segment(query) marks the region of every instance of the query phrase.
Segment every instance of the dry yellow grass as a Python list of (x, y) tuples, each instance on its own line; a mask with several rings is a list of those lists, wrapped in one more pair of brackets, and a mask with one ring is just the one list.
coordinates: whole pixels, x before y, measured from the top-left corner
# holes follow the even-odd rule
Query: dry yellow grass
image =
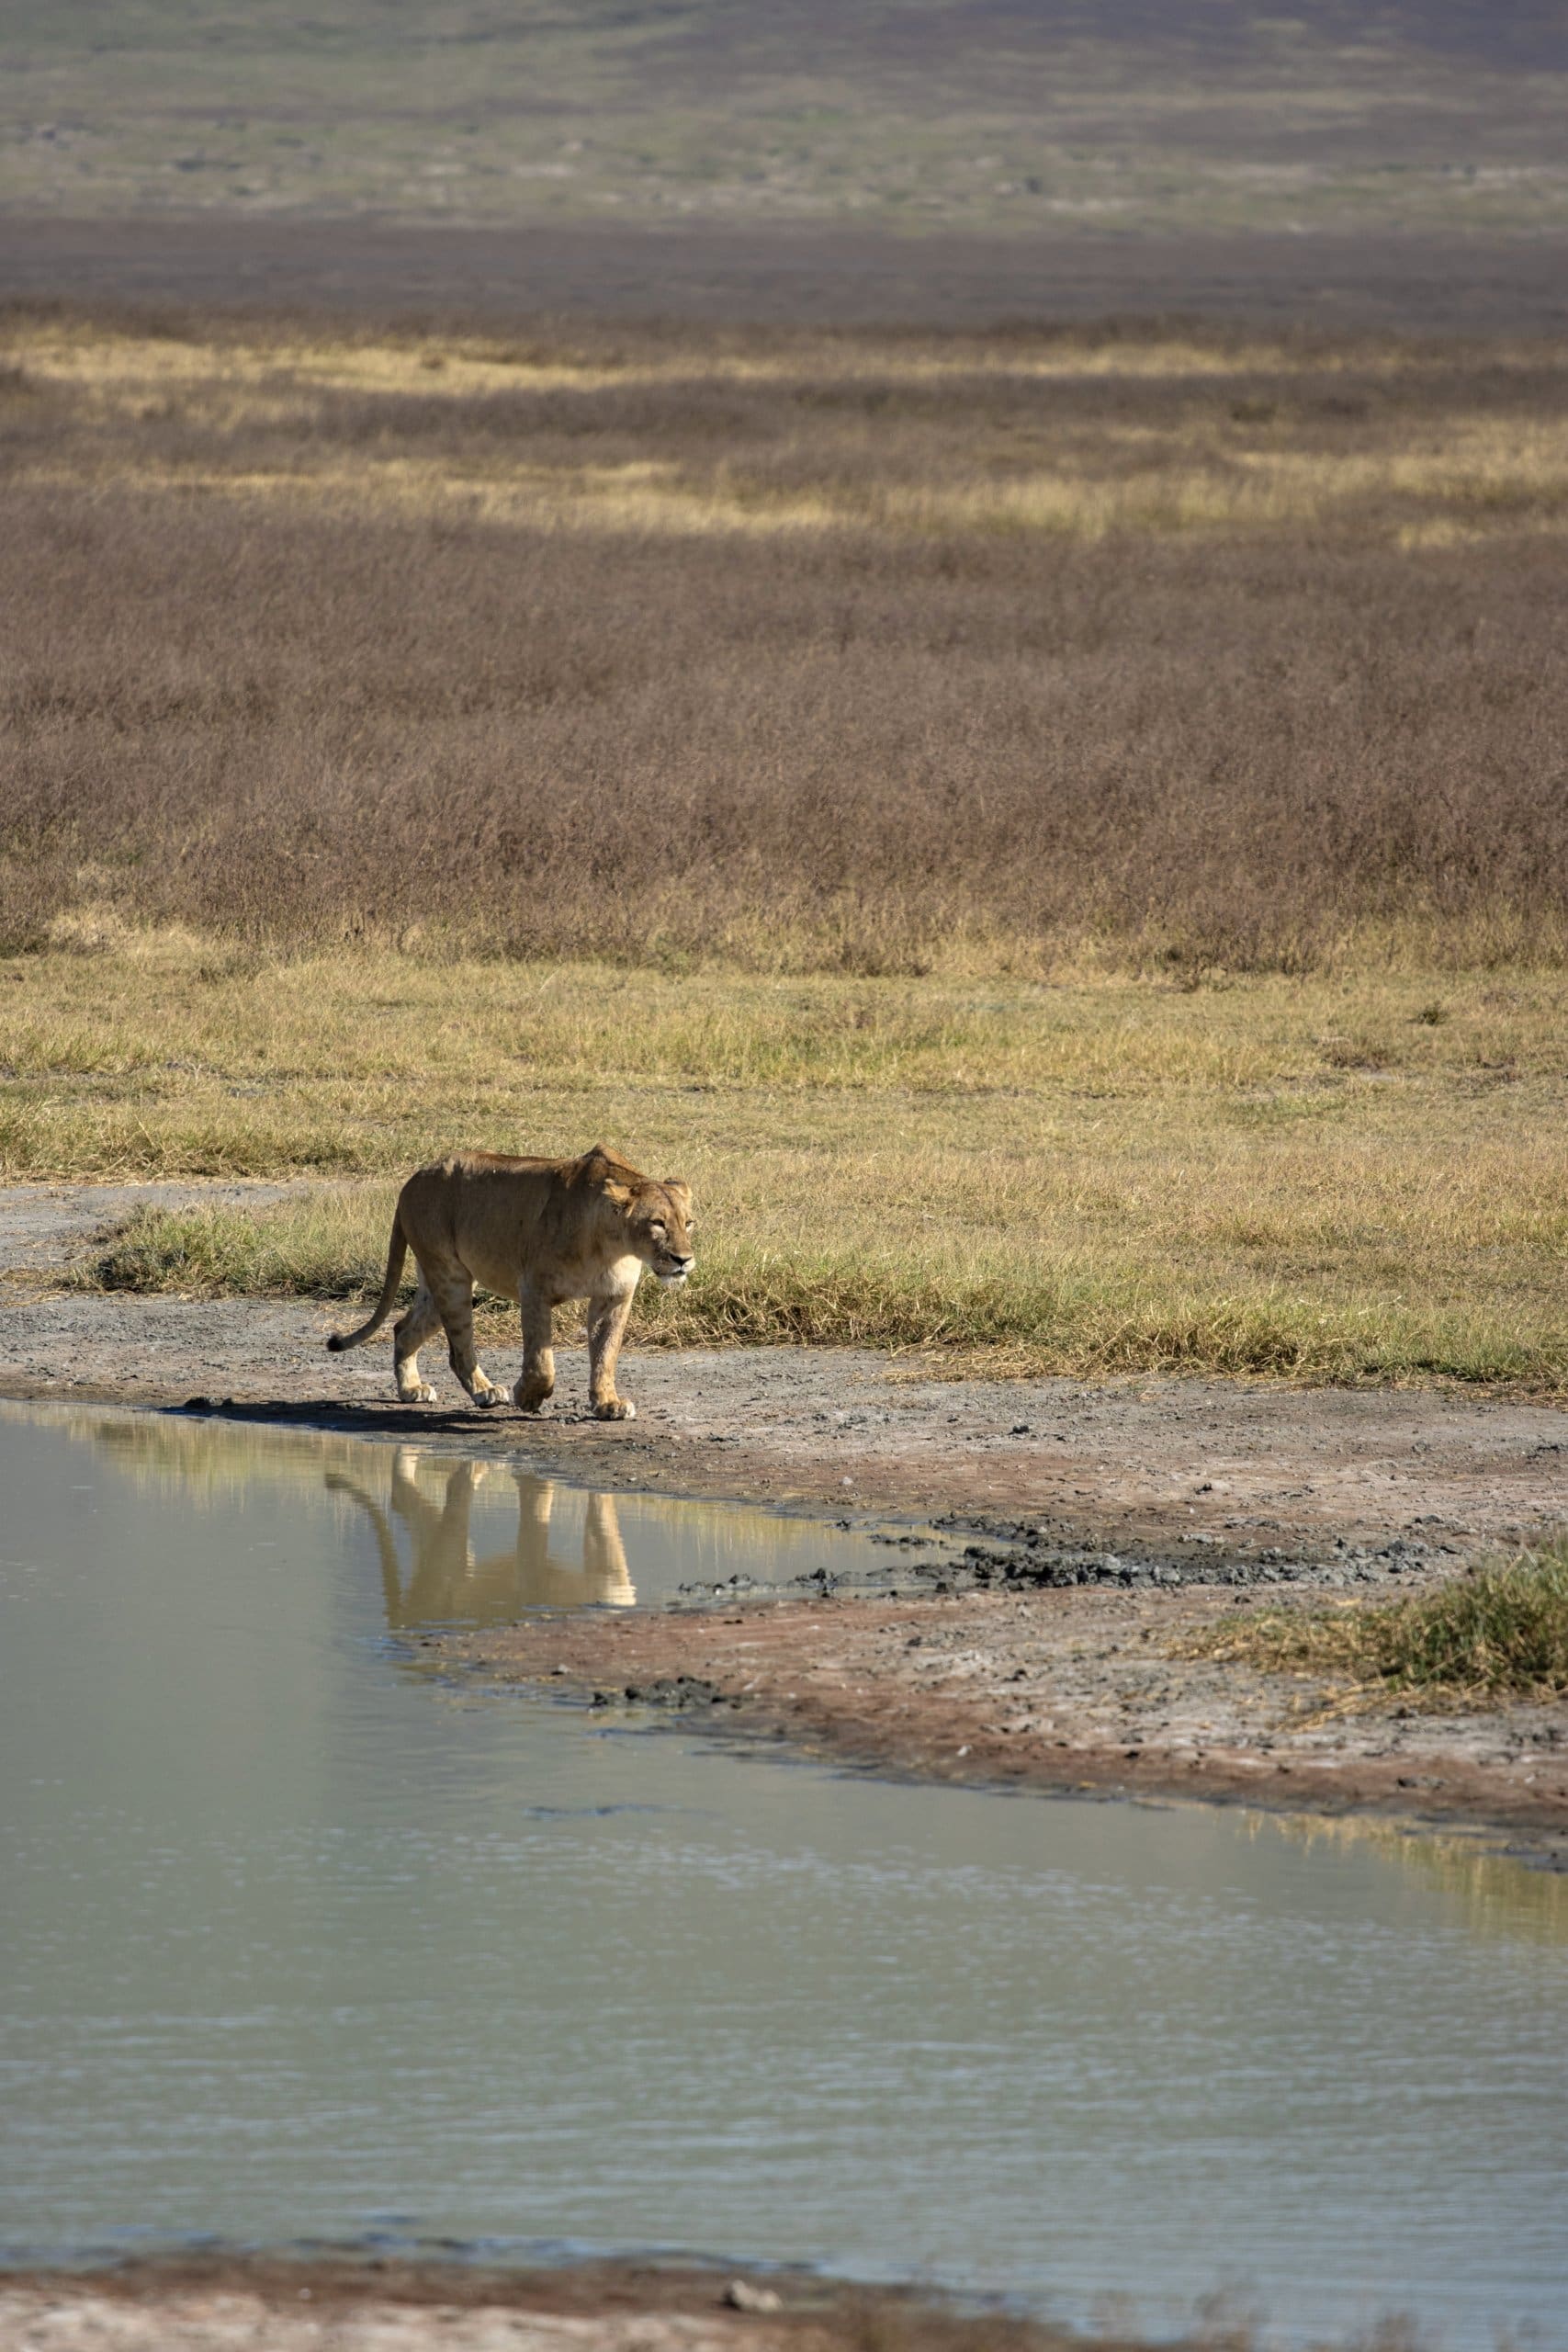
[[(1004, 337), (838, 337), (805, 331), (686, 340), (579, 331), (576, 341), (454, 335), (436, 339), (210, 327), (186, 341), (48, 315), (15, 322), (6, 339), (8, 361), (39, 391), (71, 396), (78, 406), (71, 441), (22, 463), (18, 481), (59, 487), (93, 478), (210, 495), (321, 499), (349, 512), (457, 513), (493, 523), (617, 533), (873, 529), (899, 533), (1038, 532), (1092, 541), (1111, 534), (1292, 528), (1376, 514), (1379, 535), (1407, 546), (1455, 543), (1449, 531), (1568, 527), (1568, 416), (1474, 406), (1462, 384), (1431, 405), (1421, 346), (1371, 339), (1318, 347), (1273, 336), (1107, 338), (1088, 329), (1039, 346)], [(513, 447), (464, 446), (465, 406), (535, 394), (679, 394), (698, 375), (705, 387), (789, 395), (817, 380), (832, 423), (830, 463), (820, 418), (800, 417), (790, 465), (773, 448), (761, 468), (721, 442), (705, 463), (641, 456), (604, 464), (592, 449), (557, 449), (531, 463)], [(1015, 393), (1031, 385), (1191, 390), (1153, 420), (1110, 412), (1023, 434), (984, 416), (957, 436), (946, 407), (982, 388)], [(382, 441), (333, 447), (328, 401), (355, 396), (450, 409), (454, 444), (434, 454), (398, 447), (398, 418), (389, 415)], [(1300, 446), (1306, 380), (1356, 425), (1356, 447)], [(137, 442), (136, 426), (178, 423), (231, 445), (215, 466)], [(1488, 382), (1562, 371), (1562, 354), (1523, 342), (1488, 347)], [(1241, 381), (1248, 397), (1218, 406), (1207, 393)], [(1383, 413), (1367, 423), (1367, 386), (1381, 393)], [(271, 443), (272, 464), (245, 462), (255, 443)]]
[(0, 1122), (4, 1164), (11, 1175), (317, 1174), (338, 1180), (275, 1208), (155, 1218), (107, 1254), (101, 1278), (143, 1286), (355, 1295), (378, 1287), (395, 1176), (459, 1141), (562, 1154), (603, 1139), (655, 1170), (687, 1174), (701, 1195), (702, 1272), (685, 1297), (648, 1303), (648, 1337), (849, 1340), (932, 1351), (956, 1367), (1092, 1373), (1162, 1367), (1346, 1380), (1449, 1377), (1568, 1389), (1568, 1203), (1562, 1038), (1568, 982), (1554, 977), (1269, 978), (1192, 991), (1160, 982), (869, 981), (423, 962), (389, 954), (281, 961), (230, 955), (195, 939), (149, 938), (96, 954), (59, 953), (0, 965), (12, 1076)]

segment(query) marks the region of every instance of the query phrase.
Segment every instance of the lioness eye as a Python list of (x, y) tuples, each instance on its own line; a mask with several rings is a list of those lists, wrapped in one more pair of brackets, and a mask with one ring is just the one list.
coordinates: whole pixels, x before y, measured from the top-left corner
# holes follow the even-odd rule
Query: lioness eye
[(649, 1230), (652, 1235), (662, 1238), (666, 1235), (666, 1227), (662, 1221), (651, 1221)]

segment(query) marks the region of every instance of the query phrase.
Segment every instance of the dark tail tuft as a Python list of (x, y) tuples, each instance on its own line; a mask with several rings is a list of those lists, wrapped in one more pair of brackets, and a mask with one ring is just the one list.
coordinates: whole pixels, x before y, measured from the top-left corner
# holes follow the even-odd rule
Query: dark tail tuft
[(335, 1331), (330, 1334), (326, 1342), (327, 1351), (339, 1352), (362, 1344), (380, 1328), (392, 1309), (407, 1252), (407, 1244), (399, 1212), (395, 1212), (392, 1222), (385, 1277), (379, 1299), (369, 1319), (356, 1329), (348, 1332)]

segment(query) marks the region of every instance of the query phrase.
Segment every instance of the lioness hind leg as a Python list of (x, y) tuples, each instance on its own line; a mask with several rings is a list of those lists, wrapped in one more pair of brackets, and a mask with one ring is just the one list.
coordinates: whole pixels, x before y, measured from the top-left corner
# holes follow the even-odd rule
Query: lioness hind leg
[(433, 1295), (447, 1337), (451, 1369), (477, 1405), (490, 1407), (502, 1403), (505, 1392), (491, 1382), (478, 1363), (474, 1340), (471, 1282), (466, 1273), (448, 1276), (431, 1282)]
[(399, 1400), (408, 1404), (437, 1402), (436, 1389), (420, 1381), (418, 1351), (441, 1327), (441, 1316), (423, 1278), (410, 1306), (393, 1326), (394, 1372)]

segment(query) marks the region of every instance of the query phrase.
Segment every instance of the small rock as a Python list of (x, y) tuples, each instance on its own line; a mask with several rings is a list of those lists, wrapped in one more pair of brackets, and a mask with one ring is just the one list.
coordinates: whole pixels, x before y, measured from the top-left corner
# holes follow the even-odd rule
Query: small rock
[(743, 2279), (734, 2279), (726, 2286), (722, 2301), (728, 2308), (758, 2314), (777, 2313), (783, 2307), (782, 2298), (775, 2290)]

